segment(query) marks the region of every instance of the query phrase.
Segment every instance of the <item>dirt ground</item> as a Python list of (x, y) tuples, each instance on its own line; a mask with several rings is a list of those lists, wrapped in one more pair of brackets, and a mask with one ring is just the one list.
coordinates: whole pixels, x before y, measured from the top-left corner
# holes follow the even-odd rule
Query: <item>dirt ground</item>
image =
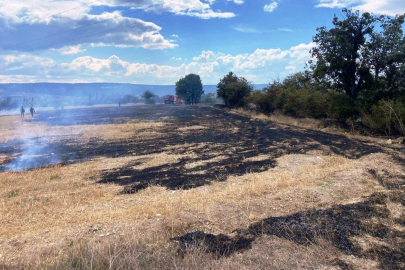
[[(339, 134), (262, 119), (207, 106), (172, 106), (156, 105), (115, 108), (88, 108), (40, 113), (33, 119), (14, 116), (0, 117), (0, 225), (0, 267), (60, 267), (60, 261), (69, 260), (69, 252), (79, 248), (77, 242), (86, 241), (96, 249), (129, 238), (147, 242), (148, 247), (159, 248), (169, 245), (170, 250), (177, 250), (174, 257), (184, 263), (197, 249), (210, 256), (203, 268), (240, 269), (258, 268), (355, 269), (405, 269), (405, 162), (404, 145), (386, 140)], [(123, 261), (121, 253), (117, 252), (114, 262)]]

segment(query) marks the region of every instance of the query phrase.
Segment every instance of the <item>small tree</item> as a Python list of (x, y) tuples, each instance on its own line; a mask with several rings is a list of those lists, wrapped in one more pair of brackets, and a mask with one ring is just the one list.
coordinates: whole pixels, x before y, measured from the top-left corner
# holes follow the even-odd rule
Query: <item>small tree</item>
[(203, 93), (204, 95), (203, 86), (199, 75), (194, 74), (190, 74), (185, 77), (180, 79), (176, 84), (176, 95), (182, 99), (188, 104), (197, 104), (200, 100)]
[(233, 74), (233, 72), (229, 72), (223, 79), (221, 79), (217, 86), (218, 90), (217, 91), (218, 97), (222, 98), (226, 106), (235, 107), (240, 107), (245, 105), (245, 98), (248, 97), (253, 90), (253, 86), (243, 77), (239, 77)]
[(153, 99), (157, 96), (154, 93), (148, 90), (146, 91), (145, 91), (143, 95), (141, 97), (145, 100), (145, 104), (155, 104), (155, 99)]

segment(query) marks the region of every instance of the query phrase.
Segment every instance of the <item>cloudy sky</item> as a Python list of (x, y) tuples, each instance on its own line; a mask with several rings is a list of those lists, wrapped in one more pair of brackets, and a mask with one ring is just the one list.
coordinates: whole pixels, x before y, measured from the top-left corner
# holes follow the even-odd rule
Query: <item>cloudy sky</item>
[(302, 70), (309, 58), (309, 51), (313, 45), (311, 41), (318, 26), (330, 26), (334, 14), (340, 15), (342, 8), (349, 7), (378, 14), (392, 15), (405, 13), (405, 0), (98, 0), (12, 0), (0, 0), (0, 82), (113, 82), (151, 84), (173, 84), (181, 77), (192, 72), (201, 75), (204, 84), (216, 84), (229, 70), (244, 76), (254, 83), (266, 83), (277, 78), (283, 78), (290, 73)]

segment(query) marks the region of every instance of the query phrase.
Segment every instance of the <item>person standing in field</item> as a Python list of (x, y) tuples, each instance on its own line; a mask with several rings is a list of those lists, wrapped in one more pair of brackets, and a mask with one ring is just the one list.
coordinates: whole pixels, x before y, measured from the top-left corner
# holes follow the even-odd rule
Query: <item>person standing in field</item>
[(30, 112), (33, 119), (34, 116), (35, 110), (31, 105)]
[(20, 110), (21, 116), (23, 119), (25, 115), (25, 110), (23, 106), (22, 106)]

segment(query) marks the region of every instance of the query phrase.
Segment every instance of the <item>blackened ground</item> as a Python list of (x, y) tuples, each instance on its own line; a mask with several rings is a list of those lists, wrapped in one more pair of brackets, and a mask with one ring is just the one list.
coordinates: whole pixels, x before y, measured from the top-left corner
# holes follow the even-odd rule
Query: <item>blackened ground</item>
[(158, 105), (152, 106), (141, 106), (117, 107), (97, 107), (48, 111), (40, 113), (33, 119), (27, 119), (27, 121), (36, 122), (44, 122), (51, 126), (61, 126), (84, 125), (94, 125), (117, 124), (122, 124), (127, 123), (128, 119), (144, 121), (154, 121), (164, 116), (160, 113), (169, 113), (176, 110), (176, 107), (166, 107)]
[[(372, 195), (363, 202), (346, 205), (339, 205), (323, 210), (312, 210), (301, 212), (286, 216), (268, 218), (253, 224), (247, 229), (236, 230), (236, 236), (206, 234), (199, 231), (190, 232), (183, 236), (171, 239), (179, 242), (179, 252), (183, 254), (199, 248), (217, 257), (228, 256), (235, 252), (250, 249), (253, 241), (263, 235), (273, 235), (290, 240), (300, 245), (314, 245), (321, 239), (329, 241), (344, 253), (378, 261), (380, 269), (405, 269), (405, 230), (396, 230), (386, 226), (391, 222), (386, 204), (388, 201), (399, 203), (405, 206), (405, 193), (401, 191), (395, 191), (388, 194), (378, 193)], [(354, 238), (355, 236), (360, 237), (370, 236), (379, 240), (378, 244), (373, 242), (369, 249), (364, 250)], [(352, 269), (343, 262), (338, 262), (343, 268)], [(403, 223), (398, 222), (403, 227)]]
[[(312, 150), (320, 150), (323, 155), (336, 154), (359, 159), (361, 156), (382, 151), (381, 149), (357, 140), (351, 140), (343, 136), (292, 127), (281, 127), (274, 123), (251, 119), (244, 116), (232, 114), (220, 109), (210, 107), (157, 105), (155, 106), (139, 106), (116, 108), (97, 108), (44, 112), (31, 121), (45, 123), (49, 125), (85, 125), (153, 121), (165, 122), (166, 124), (157, 130), (162, 136), (158, 138), (137, 136), (134, 131), (134, 138), (107, 141), (97, 138), (86, 140), (58, 137), (45, 139), (41, 138), (30, 139), (40, 150), (34, 167), (45, 167), (56, 163), (69, 164), (87, 161), (100, 157), (110, 158), (146, 155), (164, 153), (178, 155), (195, 154), (190, 157), (181, 158), (175, 163), (142, 169), (133, 169), (137, 165), (141, 165), (137, 160), (121, 168), (103, 171), (100, 183), (115, 183), (124, 186), (123, 193), (133, 193), (152, 184), (158, 184), (171, 189), (183, 188), (188, 189), (208, 184), (213, 181), (223, 181), (230, 175), (240, 175), (268, 170), (276, 165), (275, 159), (286, 154), (304, 154)], [(0, 154), (22, 156), (26, 141), (13, 141), (0, 145)], [(207, 161), (221, 155), (220, 161), (210, 162), (194, 167), (185, 165), (196, 162)], [(182, 131), (178, 129), (195, 125), (206, 127), (201, 130)], [(206, 145), (194, 150), (181, 146), (185, 144)], [(263, 155), (269, 156), (264, 160), (255, 161), (248, 159)], [(8, 167), (4, 164), (0, 166), (0, 171), (5, 171)], [(204, 174), (197, 174), (203, 170)]]

